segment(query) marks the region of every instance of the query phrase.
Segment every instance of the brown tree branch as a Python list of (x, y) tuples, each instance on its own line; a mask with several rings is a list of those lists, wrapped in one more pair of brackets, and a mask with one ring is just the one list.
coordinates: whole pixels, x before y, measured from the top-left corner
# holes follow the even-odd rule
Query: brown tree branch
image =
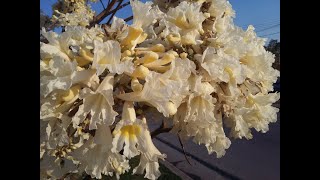
[(114, 6), (117, 1), (118, 0), (112, 0), (109, 5), (108, 5), (106, 9), (104, 9), (101, 13), (94, 17), (93, 21), (90, 24), (89, 28), (94, 26), (96, 24), (100, 23), (104, 18), (108, 16), (108, 14), (113, 6)]
[(108, 11), (108, 15), (112, 14), (112, 13), (116, 12), (121, 9), (125, 7), (131, 3), (129, 2), (131, 1), (127, 2), (118, 7), (114, 9), (109, 12)]
[[(115, 14), (116, 14), (117, 10), (117, 8), (118, 10), (121, 5), (123, 1), (124, 0), (119, 0), (119, 2), (117, 6), (114, 10), (115, 10), (110, 17), (106, 24), (110, 24), (111, 21)], [(109, 11), (109, 13), (110, 13), (110, 12)]]

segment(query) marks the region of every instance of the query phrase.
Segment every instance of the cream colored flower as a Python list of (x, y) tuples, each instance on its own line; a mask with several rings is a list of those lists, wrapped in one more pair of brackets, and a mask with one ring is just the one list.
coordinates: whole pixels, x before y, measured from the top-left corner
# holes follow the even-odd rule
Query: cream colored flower
[(255, 82), (260, 82), (262, 87), (263, 93), (267, 93), (269, 91), (273, 91), (273, 83), (275, 83), (280, 74), (280, 72), (272, 67), (272, 63), (275, 61), (274, 56), (272, 53), (266, 51), (262, 54), (257, 56), (252, 56), (248, 55), (242, 58), (241, 61), (248, 78), (249, 78)]
[(202, 29), (202, 23), (205, 19), (204, 15), (203, 14), (200, 10), (201, 4), (197, 3), (191, 3), (186, 1), (182, 1), (178, 6), (174, 8), (170, 8), (168, 12), (167, 13), (167, 20), (171, 22), (177, 26), (181, 29), (186, 30), (195, 29), (200, 32), (204, 31)]
[(61, 57), (55, 56), (49, 63), (49, 72), (52, 74), (49, 76), (42, 76), (40, 80), (40, 89), (41, 89), (40, 93), (44, 96), (46, 96), (51, 92), (56, 89), (66, 90), (70, 88), (72, 84), (72, 79), (75, 74), (76, 70), (77, 64), (74, 60), (73, 62), (66, 60), (62, 59)]
[(159, 170), (159, 166), (158, 159), (160, 159), (164, 160), (165, 157), (166, 159), (166, 155), (161, 153), (154, 145), (151, 138), (150, 133), (149, 131), (145, 131), (141, 132), (143, 133), (141, 137), (144, 137), (141, 139), (139, 139), (140, 141), (138, 148), (141, 153), (140, 161), (138, 166), (133, 169), (133, 174), (143, 174), (145, 169), (146, 173), (144, 177), (150, 179), (154, 180), (158, 178), (161, 174)]
[(161, 174), (161, 172), (159, 170), (159, 164), (158, 162), (150, 161), (147, 159), (145, 155), (141, 155), (140, 161), (138, 166), (135, 168), (134, 168), (133, 172), (136, 174), (144, 174), (144, 171), (146, 171), (144, 178), (146, 178), (154, 180), (158, 178)]
[(59, 55), (61, 56), (66, 60), (70, 60), (71, 57), (72, 59), (72, 51), (68, 48), (71, 46), (76, 44), (76, 41), (71, 38), (70, 36), (73, 34), (72, 31), (68, 31), (63, 33), (59, 35), (57, 33), (53, 32), (46, 32), (44, 28), (42, 30), (42, 35), (47, 39), (49, 43), (46, 45), (43, 44), (41, 47), (40, 51), (41, 53), (40, 54), (43, 60), (47, 59), (45, 58), (50, 58), (54, 57), (51, 55), (56, 55), (59, 49), (61, 52), (62, 53), (66, 54), (64, 55)]
[[(179, 31), (180, 31), (180, 28), (173, 23), (163, 18), (159, 20), (159, 26), (155, 28), (154, 29), (155, 33), (158, 34), (159, 37), (167, 39), (169, 42), (170, 43), (176, 43), (180, 42), (181, 38)], [(164, 44), (166, 43), (164, 42), (163, 42)]]
[(80, 171), (84, 171), (92, 177), (94, 178), (101, 179), (103, 174), (111, 177), (114, 173), (119, 180), (121, 174), (122, 174), (129, 170), (130, 167), (128, 162), (123, 155), (111, 151), (112, 145), (112, 135), (109, 127), (105, 124), (101, 124), (97, 126), (96, 133), (94, 137), (90, 137), (88, 141), (82, 146), (78, 149), (74, 151), (73, 155), (76, 160), (80, 162), (80, 168), (79, 166)]
[(258, 131), (260, 131), (264, 133), (268, 131), (268, 124), (272, 122), (276, 122), (277, 118), (277, 113), (280, 109), (270, 106), (274, 103), (280, 98), (280, 94), (276, 93), (271, 93), (266, 95), (259, 92), (259, 93), (255, 95), (249, 94), (247, 95), (246, 100), (243, 104), (243, 106), (239, 106), (239, 105), (232, 107), (233, 109), (232, 113), (226, 117), (226, 125), (232, 129), (230, 135), (235, 138), (240, 138), (244, 137), (248, 139), (252, 139), (252, 136), (250, 128), (254, 128)]
[(72, 27), (67, 26), (64, 33), (58, 34), (54, 32), (46, 32), (44, 28), (42, 31), (42, 35), (50, 42), (47, 44), (41, 43), (40, 53), (41, 59), (45, 61), (49, 61), (54, 56), (59, 56), (66, 60), (75, 60), (79, 66), (83, 66), (88, 64), (93, 61), (93, 54), (90, 52), (93, 48), (93, 40), (99, 41), (103, 41), (102, 39), (104, 35), (100, 27), (96, 26), (90, 29), (85, 28), (76, 26)]
[(56, 117), (57, 118), (59, 117), (70, 109), (74, 102), (78, 99), (80, 87), (79, 86), (75, 86), (65, 91), (55, 91), (49, 96), (41, 100), (40, 114), (40, 118), (44, 120), (48, 118)]
[(140, 29), (139, 28), (143, 29), (143, 33), (141, 33), (141, 35), (138, 39), (137, 44), (141, 44), (144, 39), (148, 39), (152, 41), (158, 38), (155, 32), (154, 27), (153, 25), (163, 18), (165, 14), (159, 10), (158, 6), (155, 5), (151, 2), (147, 2), (144, 4), (139, 1), (131, 1), (131, 3), (133, 14), (133, 23), (132, 27), (136, 28)]
[(146, 173), (144, 177), (150, 179), (157, 179), (160, 175), (158, 159), (163, 159), (167, 156), (165, 154), (161, 154), (158, 149), (154, 146), (146, 123), (146, 119), (144, 118), (141, 120), (136, 118), (135, 109), (134, 111), (133, 103), (126, 101), (124, 104), (122, 118), (117, 124), (116, 128), (113, 132), (114, 136), (115, 136), (112, 143), (113, 146), (112, 151), (117, 153), (123, 149), (123, 154), (130, 159), (135, 156), (141, 154), (140, 162), (138, 166), (133, 170), (133, 173), (143, 174), (146, 168)]
[[(104, 36), (105, 38), (105, 33), (101, 27), (101, 25), (95, 25), (95, 26), (89, 29), (84, 27), (78, 26), (68, 26), (64, 29), (67, 30), (61, 35), (66, 34), (65, 37), (70, 37), (77, 43), (72, 45), (74, 46), (78, 46), (84, 50), (86, 51), (89, 50), (93, 50), (94, 46), (94, 42), (95, 40), (98, 41), (103, 42)], [(91, 52), (85, 52), (87, 53), (91, 56), (90, 57), (92, 56)], [(85, 53), (78, 52), (79, 55), (81, 55)]]
[(234, 81), (238, 84), (242, 83), (246, 77), (243, 70), (239, 60), (238, 60), (233, 57), (226, 54), (221, 50), (219, 49), (217, 50), (211, 47), (208, 47), (204, 52), (201, 58), (198, 58), (198, 60), (201, 65), (208, 73), (212, 79), (213, 80), (218, 82), (220, 81), (225, 82)]
[[(139, 124), (135, 124), (136, 120), (136, 116), (135, 111), (133, 105), (133, 103), (131, 102), (126, 101), (124, 104), (122, 113), (122, 117), (120, 121), (117, 124), (113, 132), (114, 136), (115, 136), (112, 143), (113, 146), (112, 151), (116, 152), (120, 152), (123, 148), (124, 149), (123, 154), (130, 159), (131, 158), (139, 154), (138, 150), (136, 147), (138, 140), (137, 136), (140, 136), (142, 131), (143, 131), (143, 127)], [(126, 145), (123, 147), (124, 143)]]
[(201, 82), (201, 76), (191, 78), (191, 89), (193, 92), (189, 97), (187, 102), (180, 105), (177, 113), (174, 117), (174, 128), (172, 131), (179, 134), (186, 139), (190, 137), (194, 137), (193, 140), (198, 144), (205, 144), (209, 153), (216, 152), (218, 157), (222, 157), (225, 153), (225, 149), (229, 148), (230, 144), (230, 141), (225, 135), (222, 124), (222, 119), (216, 111), (215, 105), (216, 99), (209, 95), (216, 90), (207, 82)]
[(79, 123), (83, 122), (89, 113), (91, 116), (89, 128), (90, 130), (97, 129), (97, 124), (105, 124), (109, 125), (113, 124), (115, 118), (118, 114), (113, 110), (112, 106), (114, 105), (113, 94), (113, 84), (114, 78), (112, 74), (108, 74), (101, 83), (97, 90), (93, 91), (91, 89), (87, 88), (82, 89), (79, 99), (83, 99), (83, 104), (79, 108), (79, 109), (75, 115), (72, 120), (73, 122), (73, 126), (76, 127)]
[(151, 6), (154, 4), (151, 2), (142, 3), (141, 1), (135, 0), (130, 0), (130, 3), (132, 7), (133, 17), (133, 27), (138, 28), (140, 28), (144, 29), (155, 22), (157, 19), (164, 15), (165, 14), (161, 12), (157, 6)]
[(64, 59), (69, 60), (71, 59), (57, 47), (52, 45), (43, 43), (41, 41), (40, 46), (40, 53), (41, 59), (46, 60), (44, 61), (48, 61), (54, 57), (52, 56), (58, 56)]
[(61, 26), (82, 26), (84, 27), (89, 25), (90, 21), (92, 21), (95, 12), (92, 10), (91, 9), (90, 5), (87, 5), (85, 1), (78, 1), (74, 2), (70, 1), (73, 2), (69, 4), (69, 8), (67, 9), (72, 9), (72, 11), (68, 10), (67, 13), (60, 12), (60, 11), (56, 9), (54, 12), (56, 14), (52, 17), (58, 21)]
[(62, 147), (66, 147), (70, 145), (70, 140), (67, 133), (67, 128), (72, 120), (66, 115), (60, 115), (59, 119), (54, 117), (52, 118), (47, 118), (45, 121), (41, 119), (41, 128), (42, 132), (40, 136), (41, 137), (40, 154), (40, 173), (43, 179), (47, 179), (47, 175), (53, 179), (58, 179), (67, 173), (74, 173), (78, 172), (76, 167), (71, 160), (63, 157), (58, 157), (57, 154), (58, 150), (62, 148)]
[(219, 18), (221, 18), (225, 16), (228, 17), (234, 17), (235, 15), (235, 13), (233, 9), (232, 8), (231, 4), (226, 0), (209, 0), (210, 3), (211, 1), (211, 5), (208, 11), (212, 17), (213, 16)]
[(125, 46), (127, 49), (132, 50), (139, 44), (143, 42), (147, 37), (149, 32), (150, 35), (154, 35), (154, 31), (152, 27), (150, 25), (155, 23), (163, 14), (158, 8), (157, 6), (152, 6), (153, 2), (146, 2), (145, 4), (139, 1), (134, 1), (130, 0), (130, 3), (132, 7), (133, 15), (133, 23), (132, 25), (128, 27), (127, 36), (121, 40), (121, 45)]
[(91, 87), (92, 86), (96, 86), (96, 82), (95, 71), (93, 70), (78, 70), (77, 67), (77, 63), (74, 61), (65, 60), (58, 56), (54, 56), (54, 58), (48, 62), (48, 64), (45, 68), (46, 74), (42, 75), (40, 79), (40, 91), (41, 95), (45, 97), (53, 91), (56, 90), (68, 90), (71, 86), (76, 84), (80, 84)]
[(271, 106), (273, 102), (274, 104), (280, 97), (280, 93), (270, 93), (266, 95), (265, 95), (261, 93), (257, 93), (259, 94), (249, 96), (247, 102), (247, 106), (251, 108), (252, 108), (250, 112), (244, 115), (244, 117), (248, 122), (250, 128), (252, 127), (256, 129), (258, 131), (260, 131), (264, 133), (268, 131), (269, 130), (268, 125), (271, 122), (276, 122), (277, 120), (277, 113), (279, 110), (278, 108)]
[(210, 15), (210, 16), (215, 18), (215, 19), (212, 31), (217, 32), (217, 33), (218, 38), (222, 34), (228, 33), (228, 32), (233, 30), (235, 27), (233, 23), (233, 17), (235, 17), (235, 13), (229, 1), (225, 0), (212, 0), (208, 1), (211, 2), (211, 6), (209, 7), (208, 12)]
[(170, 69), (163, 74), (158, 73), (154, 72), (150, 72), (145, 79), (146, 81), (141, 92), (134, 92), (122, 94), (118, 95), (118, 98), (128, 101), (142, 102), (146, 102), (157, 108), (159, 112), (163, 113), (167, 117), (176, 113), (177, 108), (180, 104), (182, 100), (188, 93), (188, 87), (187, 80), (195, 66), (192, 62), (187, 60), (183, 60), (178, 58), (171, 62)]
[(200, 40), (200, 35), (204, 32), (202, 28), (202, 23), (205, 19), (205, 17), (201, 11), (200, 10), (201, 4), (199, 3), (190, 3), (186, 1), (182, 1), (178, 6), (174, 8), (170, 8), (168, 12), (167, 11), (167, 16), (166, 20), (171, 22), (172, 23), (176, 26), (180, 28), (179, 32), (181, 36), (181, 44), (186, 45), (198, 44), (202, 41), (198, 41)]
[(115, 16), (114, 15), (113, 20), (111, 26), (112, 27), (107, 26), (106, 29), (108, 33), (109, 33), (117, 39), (117, 40), (121, 41), (127, 36), (128, 30), (128, 26), (124, 20)]
[(121, 55), (121, 51), (120, 44), (116, 41), (108, 40), (110, 41), (103, 42), (105, 43), (98, 41), (94, 41), (94, 47), (95, 45), (94, 52), (94, 58), (93, 62), (92, 67), (93, 68), (97, 70), (97, 75), (98, 75), (102, 74), (107, 68), (110, 73), (114, 73), (121, 74), (124, 72), (132, 73), (134, 69), (133, 64), (131, 61), (126, 61), (122, 62), (120, 61)]

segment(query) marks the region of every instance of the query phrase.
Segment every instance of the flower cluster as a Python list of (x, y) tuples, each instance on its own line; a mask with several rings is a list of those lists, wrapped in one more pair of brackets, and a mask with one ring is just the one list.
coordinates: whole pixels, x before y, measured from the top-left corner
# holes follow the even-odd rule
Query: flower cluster
[[(133, 22), (130, 26), (122, 19), (114, 17), (112, 25), (104, 29), (97, 25), (91, 28), (86, 27), (92, 19), (93, 13), (83, 0), (63, 0), (57, 11), (60, 16), (56, 17), (66, 29), (60, 33), (42, 31), (42, 35), (47, 39), (46, 43), (40, 42), (40, 100), (40, 125), (40, 151), (41, 179), (59, 179), (70, 173), (86, 173), (94, 178), (101, 179), (102, 175), (115, 176), (119, 179), (120, 175), (132, 168), (134, 174), (144, 174), (147, 179), (157, 179), (160, 175), (158, 160), (166, 157), (153, 144), (145, 114), (156, 111), (173, 123), (171, 132), (179, 135), (184, 139), (192, 138), (195, 143), (205, 145), (209, 154), (215, 152), (217, 157), (222, 157), (232, 143), (224, 131), (224, 126), (231, 129), (229, 137), (252, 139), (251, 129), (265, 133), (268, 129), (268, 124), (277, 120), (278, 109), (271, 105), (280, 98), (280, 93), (270, 93), (279, 75), (279, 71), (273, 69), (274, 55), (264, 49), (265, 39), (257, 37), (252, 25), (245, 31), (233, 24), (235, 13), (227, 0), (179, 0), (169, 3), (160, 0), (144, 3), (137, 0), (131, 2), (133, 14)], [(140, 162), (137, 167), (130, 167), (129, 159), (140, 156)]]
[[(59, 0), (58, 2), (53, 5), (54, 14), (52, 18), (53, 21), (57, 21), (59, 26), (84, 26), (84, 27), (89, 25), (90, 21), (92, 21), (95, 13), (90, 7), (90, 6), (86, 4), (86, 0)], [(94, 2), (97, 0), (92, 0), (90, 1)]]

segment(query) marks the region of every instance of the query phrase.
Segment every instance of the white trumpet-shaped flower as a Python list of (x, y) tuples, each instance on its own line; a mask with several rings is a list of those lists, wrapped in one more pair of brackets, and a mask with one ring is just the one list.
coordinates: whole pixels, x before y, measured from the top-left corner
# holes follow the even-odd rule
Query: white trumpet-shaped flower
[(200, 34), (204, 33), (204, 31), (202, 27), (202, 23), (205, 19), (205, 17), (201, 11), (200, 12), (201, 4), (199, 3), (195, 3), (197, 2), (191, 3), (186, 1), (182, 1), (178, 6), (174, 8), (170, 8), (168, 12), (167, 11), (167, 16), (166, 20), (172, 23), (180, 29), (179, 32), (181, 36), (181, 44), (186, 45), (199, 44), (200, 36)]
[(118, 152), (124, 149), (123, 153), (126, 157), (131, 158), (137, 155), (141, 154), (140, 162), (138, 166), (133, 170), (133, 173), (143, 174), (145, 169), (146, 169), (145, 177), (149, 179), (157, 179), (160, 175), (158, 159), (163, 159), (167, 156), (161, 153), (154, 145), (151, 138), (150, 132), (148, 129), (145, 117), (141, 120), (136, 118), (135, 109), (134, 111), (133, 103), (126, 101), (124, 104), (122, 118), (113, 131), (114, 137), (112, 144), (113, 144), (112, 152)]
[(211, 1), (211, 5), (208, 10), (208, 11), (212, 16), (217, 17), (217, 18), (226, 16), (227, 17), (234, 17), (235, 15), (235, 13), (233, 9), (232, 8), (231, 4), (226, 0), (209, 0), (210, 3)]
[[(139, 152), (136, 146), (138, 142), (138, 136), (140, 136), (142, 131), (143, 131), (143, 127), (139, 124), (135, 124), (136, 120), (136, 116), (135, 111), (133, 105), (133, 103), (131, 102), (126, 101), (124, 104), (122, 113), (122, 117), (120, 121), (115, 128), (113, 132), (114, 136), (115, 136), (112, 143), (113, 145), (112, 151), (116, 152), (120, 152), (123, 148), (123, 153), (126, 157), (131, 158), (139, 154)], [(126, 145), (123, 147), (124, 143)]]
[(210, 155), (213, 151), (217, 153), (217, 157), (222, 157), (225, 153), (225, 149), (229, 148), (230, 144), (230, 141), (225, 135), (222, 124), (222, 119), (217, 114), (215, 110), (216, 108), (214, 104), (216, 101), (216, 99), (209, 95), (216, 90), (207, 82), (201, 82), (201, 76), (196, 77), (191, 77), (191, 89), (193, 92), (189, 97), (187, 102), (183, 103), (178, 109), (177, 113), (174, 117), (174, 127), (173, 132), (177, 133), (185, 139), (190, 137), (194, 137), (193, 140), (198, 144), (205, 144)]
[(122, 62), (120, 61), (121, 55), (121, 51), (120, 44), (116, 41), (108, 40), (110, 41), (102, 42), (98, 41), (94, 41), (94, 47), (95, 45), (94, 52), (94, 58), (93, 62), (92, 67), (93, 68), (97, 70), (97, 75), (101, 75), (106, 69), (111, 73), (114, 73), (121, 74), (124, 72), (132, 73), (134, 69), (133, 64), (131, 61), (126, 61)]
[(193, 62), (177, 58), (171, 62), (170, 69), (163, 74), (157, 73), (152, 71), (147, 75), (145, 79), (146, 81), (143, 87), (142, 91), (136, 92), (127, 93), (118, 95), (118, 98), (128, 101), (142, 102), (146, 102), (157, 108), (159, 112), (163, 113), (167, 117), (175, 114), (182, 100), (188, 93), (188, 88), (187, 80), (191, 73), (195, 67)]
[[(158, 178), (161, 174), (159, 170), (159, 166), (158, 159), (160, 159), (164, 160), (165, 157), (166, 159), (166, 155), (161, 153), (154, 145), (151, 138), (150, 133), (148, 130), (147, 131), (143, 131), (141, 137), (143, 137), (140, 142), (138, 146), (138, 148), (141, 153), (140, 161), (138, 166), (133, 169), (133, 173), (136, 174), (143, 174), (145, 169), (146, 173), (144, 177), (150, 179), (154, 180)], [(144, 124), (145, 123), (145, 119), (143, 119)]]
[(122, 174), (129, 170), (130, 167), (128, 162), (123, 155), (111, 151), (112, 145), (112, 135), (109, 127), (105, 124), (99, 124), (94, 137), (90, 137), (88, 141), (82, 146), (73, 153), (74, 159), (80, 162), (80, 171), (84, 171), (93, 177), (98, 179), (102, 179), (102, 174), (110, 176), (114, 174), (116, 175), (117, 179), (119, 179), (121, 174)]
[(210, 16), (215, 18), (214, 26), (213, 27), (213, 31), (217, 32), (217, 34), (218, 38), (221, 34), (224, 34), (234, 28), (233, 19), (231, 18), (235, 17), (235, 13), (230, 3), (226, 0), (211, 0), (208, 2), (211, 2), (211, 6), (209, 7), (208, 12), (210, 15)]
[(244, 71), (240, 63), (240, 61), (233, 57), (226, 54), (221, 50), (217, 50), (211, 47), (208, 47), (204, 52), (202, 56), (203, 57), (198, 58), (198, 60), (204, 70), (209, 74), (211, 79), (218, 82), (220, 81), (225, 82), (234, 81), (238, 84), (242, 83), (244, 80), (246, 76)]
[(42, 31), (42, 35), (48, 40), (48, 44), (41, 43), (40, 51), (41, 59), (45, 61), (49, 60), (55, 56), (59, 56), (66, 60), (76, 60), (79, 66), (83, 66), (88, 64), (93, 61), (93, 54), (90, 52), (93, 48), (93, 42), (94, 40), (98, 41), (102, 41), (103, 33), (102, 29), (98, 26), (88, 29), (84, 27), (74, 26), (67, 26), (64, 33), (58, 34), (54, 32), (46, 32), (44, 28)]
[(220, 92), (217, 93), (221, 102), (225, 102), (222, 105), (222, 110), (225, 115), (224, 121), (227, 127), (231, 128), (230, 135), (235, 138), (240, 138), (244, 137), (247, 139), (252, 139), (251, 128), (254, 128), (258, 131), (264, 132), (268, 131), (268, 124), (277, 120), (277, 113), (280, 109), (270, 106), (274, 103), (280, 98), (280, 94), (276, 93), (264, 94), (261, 89), (258, 85), (251, 81), (246, 80), (244, 84), (240, 85), (241, 90), (237, 89), (239, 91), (234, 91), (234, 94), (230, 94), (230, 89), (236, 89), (231, 86), (221, 87)]
[(83, 99), (83, 104), (79, 108), (79, 109), (75, 115), (72, 120), (75, 128), (79, 123), (83, 122), (89, 113), (91, 117), (90, 121), (89, 130), (97, 129), (97, 124), (105, 124), (110, 125), (114, 123), (115, 117), (119, 114), (113, 110), (114, 101), (113, 96), (113, 86), (114, 78), (112, 74), (108, 74), (101, 83), (99, 87), (94, 91), (88, 88), (84, 88), (80, 93), (80, 99)]
[(201, 4), (197, 3), (191, 3), (186, 1), (182, 1), (178, 6), (174, 8), (170, 8), (168, 12), (167, 13), (167, 20), (173, 23), (180, 28), (184, 30), (193, 29), (195, 29), (202, 33), (203, 31), (202, 27), (202, 23), (205, 19), (205, 17), (201, 11), (200, 12)]
[[(147, 37), (148, 36), (147, 31), (153, 32), (153, 28), (149, 25), (156, 23), (157, 19), (164, 15), (159, 9), (157, 6), (152, 6), (153, 2), (146, 2), (145, 4), (139, 1), (136, 1), (130, 0), (130, 3), (132, 7), (133, 15), (133, 23), (132, 25), (128, 27), (127, 35), (126, 37), (122, 39), (121, 44), (122, 45), (126, 47), (127, 49), (132, 50), (139, 44), (143, 42)], [(155, 33), (150, 33), (153, 34)]]
[(45, 97), (53, 91), (56, 90), (68, 90), (72, 85), (79, 84), (85, 85), (90, 87), (92, 86), (96, 86), (96, 80), (95, 71), (93, 70), (88, 69), (84, 70), (78, 70), (76, 61), (72, 61), (66, 60), (58, 56), (54, 56), (48, 63), (49, 64), (42, 66), (45, 68), (46, 74), (42, 73), (44, 74), (40, 79), (40, 94)]
[(274, 62), (274, 55), (271, 53), (266, 51), (260, 55), (256, 56), (252, 56), (248, 55), (242, 58), (241, 61), (243, 65), (244, 70), (246, 73), (248, 78), (249, 78), (255, 82), (260, 82), (262, 86), (264, 94), (265, 93), (266, 93), (273, 90), (273, 83), (275, 83), (280, 74), (280, 72), (272, 67), (272, 63)]
[(250, 128), (254, 128), (255, 130), (260, 131), (264, 133), (268, 131), (269, 127), (268, 128), (269, 123), (276, 122), (277, 118), (277, 112), (280, 110), (277, 108), (272, 106), (272, 103), (275, 103), (280, 98), (280, 94), (276, 93), (273, 93), (265, 95), (261, 93), (257, 93), (259, 94), (253, 95), (249, 94), (246, 101), (245, 106), (239, 108), (235, 108), (234, 113), (230, 117), (226, 118), (226, 123), (228, 127), (232, 127), (231, 136), (238, 138), (246, 137), (246, 138), (251, 140), (252, 136)]
[(78, 99), (79, 95), (80, 88), (81, 87), (76, 85), (65, 91), (54, 91), (51, 95), (46, 97), (47, 98), (42, 99), (40, 110), (40, 118), (44, 120), (48, 118), (56, 117), (58, 118), (59, 117), (70, 109), (74, 102)]
[(59, 16), (54, 16), (59, 22), (61, 26), (82, 26), (84, 27), (89, 25), (90, 21), (92, 21), (95, 13), (90, 7), (89, 5), (85, 5), (87, 4), (83, 1), (84, 2), (77, 1), (79, 2), (75, 2), (73, 6), (75, 6), (73, 9), (75, 10), (70, 13), (62, 13), (57, 10), (55, 10), (55, 13)]
[(72, 80), (75, 75), (77, 64), (75, 61), (70, 61), (60, 58), (62, 57), (55, 56), (48, 64), (49, 68), (48, 68), (50, 73), (52, 73), (48, 76), (42, 76), (40, 80), (40, 87), (41, 91), (40, 92), (43, 96), (47, 96), (50, 93), (55, 89), (66, 90), (70, 88), (72, 84)]
[(133, 26), (137, 28), (141, 28), (144, 29), (155, 22), (157, 19), (164, 15), (164, 13), (160, 11), (158, 7), (156, 6), (152, 6), (153, 4), (153, 2), (148, 1), (150, 2), (142, 3), (141, 1), (135, 0), (130, 0), (130, 3), (132, 7), (133, 17)]
[(112, 27), (106, 27), (106, 31), (112, 35), (113, 37), (114, 35), (116, 39), (121, 41), (122, 40), (125, 38), (128, 32), (128, 26), (123, 19), (119, 18), (115, 16), (114, 15), (113, 20), (111, 26)]

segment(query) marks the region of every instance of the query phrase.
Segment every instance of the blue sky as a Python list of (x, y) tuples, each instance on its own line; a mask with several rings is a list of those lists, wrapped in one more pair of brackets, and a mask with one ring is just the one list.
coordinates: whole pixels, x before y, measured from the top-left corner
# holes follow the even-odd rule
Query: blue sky
[[(245, 29), (246, 29), (249, 24), (253, 24), (256, 29), (257, 35), (268, 38), (268, 40), (272, 39), (276, 39), (280, 40), (280, 0), (229, 0), (233, 8), (236, 12), (236, 17), (234, 20), (235, 24)], [(40, 0), (40, 7), (44, 12), (50, 16), (52, 15), (51, 5), (57, 1), (55, 0)], [(131, 8), (132, 7), (128, 6), (120, 10), (116, 15), (117, 17), (124, 18), (129, 17), (132, 13)], [(96, 3), (92, 4), (92, 8), (97, 13), (102, 12), (103, 8), (99, 1)], [(109, 1), (105, 0), (101, 0), (106, 4)], [(102, 22), (106, 22), (108, 18), (107, 18)], [(126, 3), (129, 0), (125, 0)], [(144, 2), (147, 0), (141, 0)]]
[(250, 24), (254, 25), (256, 29), (257, 34), (264, 37), (276, 39), (280, 40), (280, 0), (229, 0), (233, 8), (236, 12), (236, 17), (234, 20), (235, 24), (242, 27), (242, 28), (246, 28)]

